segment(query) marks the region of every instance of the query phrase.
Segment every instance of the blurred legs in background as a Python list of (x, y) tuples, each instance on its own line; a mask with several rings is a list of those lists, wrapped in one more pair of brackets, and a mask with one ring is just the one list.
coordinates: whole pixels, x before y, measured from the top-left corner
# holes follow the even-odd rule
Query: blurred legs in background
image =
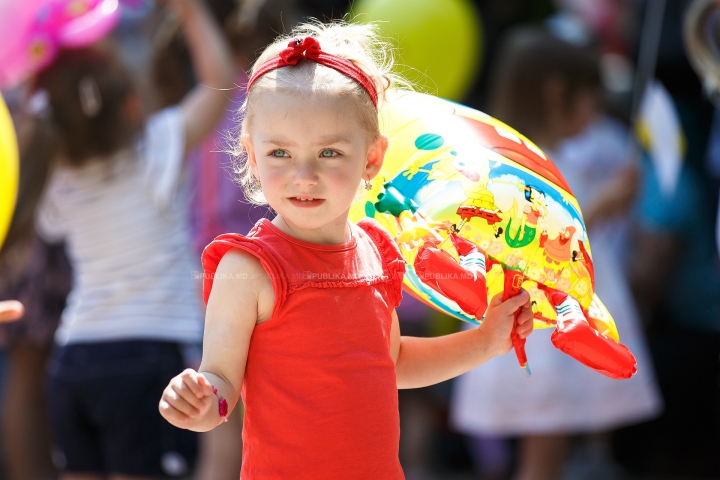
[(518, 468), (514, 478), (518, 480), (555, 480), (559, 478), (568, 456), (570, 441), (567, 435), (551, 435), (525, 435), (519, 441), (519, 449)]
[(49, 349), (41, 349), (22, 342), (18, 342), (6, 351), (6, 369), (2, 391), (2, 439), (7, 472), (9, 480), (37, 480), (54, 478), (54, 470), (50, 455), (52, 442), (49, 422), (47, 418), (46, 400), (44, 384), (45, 365), (49, 354)]

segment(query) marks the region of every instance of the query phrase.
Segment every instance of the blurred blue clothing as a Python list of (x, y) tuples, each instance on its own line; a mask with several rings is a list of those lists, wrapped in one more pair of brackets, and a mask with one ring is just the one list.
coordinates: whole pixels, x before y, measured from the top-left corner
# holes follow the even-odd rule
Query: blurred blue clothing
[[(708, 140), (708, 145), (706, 161), (708, 169), (715, 179), (720, 179), (720, 109), (716, 109), (711, 129), (710, 136)], [(715, 236), (718, 254), (720, 255), (720, 197), (718, 201)]]

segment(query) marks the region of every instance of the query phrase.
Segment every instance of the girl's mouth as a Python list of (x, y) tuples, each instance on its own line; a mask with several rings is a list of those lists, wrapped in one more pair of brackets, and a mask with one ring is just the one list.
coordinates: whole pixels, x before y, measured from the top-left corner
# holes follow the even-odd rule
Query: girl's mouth
[(290, 197), (289, 199), (291, 203), (295, 206), (303, 208), (314, 207), (319, 206), (325, 200), (317, 198), (310, 197)]

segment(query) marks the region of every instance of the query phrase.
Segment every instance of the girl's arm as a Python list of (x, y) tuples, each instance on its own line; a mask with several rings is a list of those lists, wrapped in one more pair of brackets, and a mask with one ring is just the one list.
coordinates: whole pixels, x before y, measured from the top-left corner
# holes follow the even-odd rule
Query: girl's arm
[(401, 337), (397, 316), (394, 311), (391, 338), (391, 352), (395, 361), (397, 384), (398, 388), (417, 388), (432, 385), (453, 378), (474, 368), (495, 356), (507, 353), (513, 347), (510, 337), (514, 322), (514, 314), (519, 308), (517, 331), (521, 338), (525, 338), (532, 332), (533, 322), (528, 291), (522, 290), (520, 294), (502, 303), (500, 293), (492, 299), (482, 323), (478, 328), (434, 338)]
[(194, 149), (212, 130), (225, 113), (229, 97), (228, 89), (233, 86), (233, 61), (230, 49), (221, 30), (201, 0), (170, 0), (169, 4), (180, 18), (195, 72), (197, 77), (198, 85), (188, 93), (181, 103), (185, 124), (185, 154)]
[[(218, 409), (218, 396), (228, 401), (228, 414), (232, 411), (239, 399), (245, 368), (250, 339), (258, 317), (258, 302), (261, 296), (272, 290), (271, 281), (257, 258), (248, 253), (238, 250), (232, 250), (223, 256), (217, 268), (207, 306), (203, 346), (203, 359), (198, 373), (189, 368), (173, 379), (165, 390), (159, 406), (161, 414), (172, 424), (178, 427), (196, 431), (209, 431), (222, 422)], [(212, 387), (217, 388), (217, 396), (213, 394)]]

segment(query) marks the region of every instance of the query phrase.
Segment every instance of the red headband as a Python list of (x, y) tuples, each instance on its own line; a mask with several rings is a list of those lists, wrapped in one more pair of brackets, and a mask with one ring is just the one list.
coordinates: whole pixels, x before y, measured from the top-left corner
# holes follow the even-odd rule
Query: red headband
[(313, 37), (306, 37), (302, 39), (297, 38), (290, 41), (287, 48), (279, 52), (278, 56), (269, 59), (256, 70), (249, 80), (247, 86), (248, 93), (257, 79), (270, 71), (289, 65), (296, 65), (301, 59), (305, 58), (331, 68), (351, 78), (361, 85), (367, 92), (377, 109), (378, 98), (375, 83), (363, 70), (347, 59), (322, 51), (318, 41)]

